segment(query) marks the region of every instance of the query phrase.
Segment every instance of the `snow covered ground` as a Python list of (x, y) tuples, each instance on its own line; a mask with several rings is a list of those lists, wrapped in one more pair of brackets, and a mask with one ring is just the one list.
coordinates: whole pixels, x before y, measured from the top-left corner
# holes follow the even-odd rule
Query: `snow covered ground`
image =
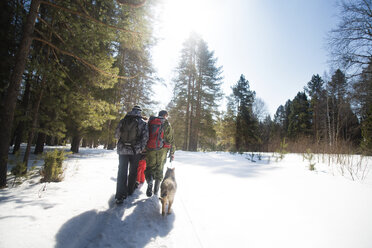
[[(344, 247), (371, 248), (372, 244), (372, 172), (364, 181), (353, 181), (346, 177), (340, 176), (336, 165), (316, 163), (316, 171), (308, 171), (308, 164), (301, 155), (289, 154), (282, 161), (278, 162), (268, 154), (263, 155), (262, 160), (255, 158), (256, 162), (249, 161), (246, 155), (213, 152), (209, 153), (177, 151), (173, 165), (176, 169), (178, 188), (172, 214), (164, 217), (160, 213), (160, 204), (155, 196), (149, 198), (145, 196), (146, 183), (120, 206), (114, 204), (118, 158), (115, 151), (108, 151), (101, 149), (81, 149), (79, 154), (70, 156), (66, 163), (65, 180), (59, 183), (39, 184), (40, 177), (33, 177), (19, 186), (0, 190), (0, 246), (5, 248), (20, 247), (171, 247), (179, 248), (186, 247), (315, 247), (319, 248)], [(371, 159), (363, 161), (371, 167)]]

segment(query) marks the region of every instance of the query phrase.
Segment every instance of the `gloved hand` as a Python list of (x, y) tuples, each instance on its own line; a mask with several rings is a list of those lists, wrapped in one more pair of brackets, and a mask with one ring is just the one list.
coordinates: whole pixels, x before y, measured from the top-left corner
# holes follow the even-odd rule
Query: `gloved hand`
[(174, 154), (170, 154), (169, 157), (170, 157), (170, 161), (171, 163), (174, 159)]

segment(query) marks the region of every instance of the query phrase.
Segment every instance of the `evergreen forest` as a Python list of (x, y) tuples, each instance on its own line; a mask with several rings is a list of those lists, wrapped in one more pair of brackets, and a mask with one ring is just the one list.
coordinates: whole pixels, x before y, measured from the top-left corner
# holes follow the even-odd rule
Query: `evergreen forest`
[[(140, 105), (145, 115), (155, 115), (159, 111), (153, 89), (154, 85), (163, 81), (157, 75), (151, 60), (151, 49), (157, 43), (152, 24), (157, 21), (153, 13), (158, 1), (148, 0), (9, 0), (0, 2), (0, 27), (2, 35), (0, 42), (0, 163), (0, 187), (5, 186), (8, 168), (8, 153), (18, 153), (22, 143), (28, 145), (22, 159), (27, 169), (30, 153), (43, 154), (45, 144), (51, 146), (71, 144), (71, 152), (78, 153), (80, 147), (97, 147), (101, 145), (106, 149), (115, 149), (116, 143), (114, 132), (119, 122), (134, 105)], [(287, 151), (301, 153), (309, 150), (319, 153), (353, 153), (372, 156), (372, 1), (357, 0), (342, 3), (343, 14), (338, 25), (329, 33), (328, 46), (332, 59), (328, 74), (318, 75), (323, 72), (313, 72), (301, 91), (278, 107), (274, 116), (270, 116), (263, 101), (250, 86), (249, 77), (243, 71), (231, 88), (231, 94), (226, 95), (220, 87), (224, 83), (223, 66), (202, 36), (194, 32), (184, 41), (172, 82), (168, 82), (173, 93), (167, 109), (174, 134), (177, 149), (189, 151), (275, 152), (285, 143)], [(221, 106), (224, 99), (227, 107)]]

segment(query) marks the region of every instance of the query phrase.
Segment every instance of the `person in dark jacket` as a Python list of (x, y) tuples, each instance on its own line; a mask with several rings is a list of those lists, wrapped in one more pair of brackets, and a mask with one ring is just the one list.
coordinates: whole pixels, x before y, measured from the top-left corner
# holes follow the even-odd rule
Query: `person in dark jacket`
[[(141, 114), (142, 110), (139, 106), (134, 106), (133, 108), (119, 123), (115, 133), (115, 138), (118, 139), (117, 148), (117, 152), (119, 156), (119, 164), (117, 180), (116, 194), (115, 198), (117, 204), (121, 204), (127, 196), (132, 194), (135, 189), (135, 185), (136, 181), (138, 164), (141, 157), (141, 153), (145, 150), (149, 135), (147, 123), (142, 118)], [(128, 162), (129, 164), (129, 177), (128, 174)]]

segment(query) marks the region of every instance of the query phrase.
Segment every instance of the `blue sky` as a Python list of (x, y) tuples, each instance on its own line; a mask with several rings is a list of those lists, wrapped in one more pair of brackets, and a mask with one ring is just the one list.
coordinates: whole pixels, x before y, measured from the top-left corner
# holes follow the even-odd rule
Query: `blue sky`
[(174, 75), (173, 71), (177, 64), (182, 46), (182, 42), (187, 38), (191, 31), (199, 33), (213, 51), (218, 59), (217, 66), (223, 66), (223, 83), (222, 88), (226, 96), (231, 93), (231, 86), (237, 82), (242, 73), (250, 83), (252, 90), (256, 91), (256, 96), (260, 98), (265, 102), (269, 114), (274, 115), (277, 108), (289, 99), (293, 99), (297, 92), (301, 91), (314, 74), (321, 75), (330, 68), (327, 62), (329, 60), (326, 48), (326, 37), (328, 32), (336, 26), (338, 20), (337, 15), (336, 0), (315, 0), (309, 1), (299, 0), (182, 0), (165, 0), (159, 7), (160, 22), (156, 24), (156, 33), (160, 38), (158, 44), (154, 47), (153, 62), (159, 76), (163, 78), (167, 86), (158, 86), (154, 88), (160, 104), (160, 108), (164, 108), (171, 98), (172, 92), (171, 80)]

